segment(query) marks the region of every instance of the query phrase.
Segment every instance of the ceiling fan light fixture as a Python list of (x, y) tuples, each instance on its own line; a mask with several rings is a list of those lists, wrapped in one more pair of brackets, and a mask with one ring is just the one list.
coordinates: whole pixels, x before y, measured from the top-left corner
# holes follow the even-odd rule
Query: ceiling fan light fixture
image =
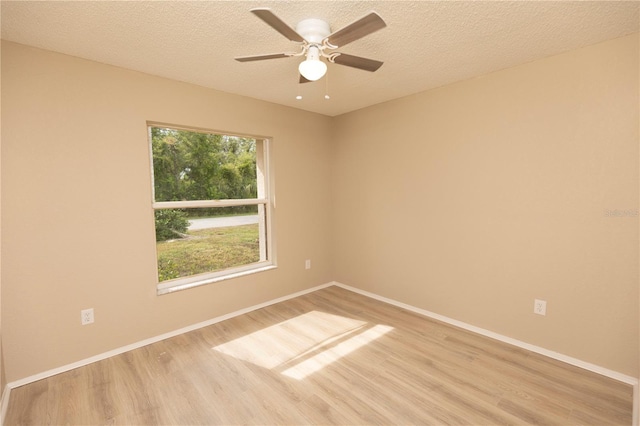
[(327, 70), (327, 67), (325, 63), (319, 60), (304, 60), (299, 66), (299, 70), (300, 74), (308, 80), (313, 81), (318, 80), (324, 76)]
[(321, 79), (327, 72), (327, 63), (320, 58), (325, 57), (328, 62), (371, 72), (375, 71), (382, 66), (383, 62), (333, 51), (347, 44), (362, 38), (385, 27), (387, 23), (375, 12), (370, 12), (364, 16), (340, 29), (332, 32), (328, 23), (322, 19), (312, 18), (301, 20), (294, 29), (276, 15), (269, 7), (251, 8), (251, 12), (290, 41), (298, 43), (299, 52), (277, 53), (235, 57), (238, 62), (249, 62), (280, 58), (298, 57), (306, 55), (305, 60), (299, 64), (299, 83), (305, 83)]
[(318, 80), (324, 76), (327, 70), (327, 65), (319, 59), (320, 49), (316, 46), (310, 46), (308, 50), (307, 57), (305, 61), (301, 62), (299, 66), (299, 70), (300, 74), (308, 80), (313, 81)]

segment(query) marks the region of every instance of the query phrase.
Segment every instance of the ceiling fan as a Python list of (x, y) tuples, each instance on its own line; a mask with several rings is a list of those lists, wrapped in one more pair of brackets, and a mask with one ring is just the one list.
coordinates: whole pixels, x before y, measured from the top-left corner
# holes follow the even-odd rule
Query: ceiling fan
[(320, 19), (312, 18), (303, 20), (298, 23), (295, 30), (283, 21), (268, 8), (256, 8), (249, 10), (288, 39), (301, 44), (299, 52), (287, 53), (279, 53), (236, 57), (237, 62), (245, 62), (299, 56), (307, 57), (299, 66), (300, 78), (300, 84), (318, 80), (325, 75), (328, 66), (319, 58), (324, 57), (330, 62), (372, 72), (380, 68), (384, 62), (347, 54), (335, 50), (385, 27), (385, 23), (376, 12), (371, 12), (337, 31), (331, 32), (329, 24)]

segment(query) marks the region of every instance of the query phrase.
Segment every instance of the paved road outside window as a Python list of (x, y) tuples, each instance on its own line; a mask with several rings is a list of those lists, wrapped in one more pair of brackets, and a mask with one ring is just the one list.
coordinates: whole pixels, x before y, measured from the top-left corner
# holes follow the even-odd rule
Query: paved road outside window
[(194, 219), (189, 220), (190, 224), (188, 228), (190, 230), (196, 230), (213, 228), (254, 224), (258, 223), (258, 215), (244, 215), (242, 216), (216, 217), (212, 218)]

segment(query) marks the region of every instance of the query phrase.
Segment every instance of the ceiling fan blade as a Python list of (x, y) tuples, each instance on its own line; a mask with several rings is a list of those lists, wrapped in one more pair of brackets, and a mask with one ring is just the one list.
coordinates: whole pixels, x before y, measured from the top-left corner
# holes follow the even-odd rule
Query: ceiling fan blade
[(386, 27), (386, 23), (382, 19), (376, 12), (370, 12), (370, 13), (361, 18), (329, 35), (325, 40), (331, 45), (337, 47), (341, 47), (349, 43), (359, 39), (376, 31)]
[(292, 41), (299, 42), (304, 42), (304, 38), (272, 12), (270, 8), (255, 8), (250, 11), (261, 19), (266, 23), (284, 36), (288, 39)]
[(283, 58), (289, 57), (292, 55), (285, 53), (276, 53), (274, 54), (257, 55), (247, 56), (235, 57), (234, 59), (240, 62), (244, 62), (264, 60), (270, 59)]
[(335, 56), (332, 60), (334, 63), (368, 71), (373, 72), (379, 69), (383, 64), (383, 62), (366, 58), (356, 56), (342, 53)]
[(305, 78), (305, 77), (300, 74), (299, 83), (308, 83), (312, 81)]

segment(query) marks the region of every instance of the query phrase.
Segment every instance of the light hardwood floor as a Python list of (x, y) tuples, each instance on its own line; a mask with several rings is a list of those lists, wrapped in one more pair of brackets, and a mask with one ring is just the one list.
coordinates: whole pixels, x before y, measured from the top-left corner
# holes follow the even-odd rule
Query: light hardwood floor
[(337, 287), (331, 287), (107, 359), (72, 371), (14, 389), (11, 396), (5, 424), (350, 424), (461, 424), (468, 425), (511, 424), (590, 424), (594, 425), (631, 424), (632, 386), (420, 316)]

